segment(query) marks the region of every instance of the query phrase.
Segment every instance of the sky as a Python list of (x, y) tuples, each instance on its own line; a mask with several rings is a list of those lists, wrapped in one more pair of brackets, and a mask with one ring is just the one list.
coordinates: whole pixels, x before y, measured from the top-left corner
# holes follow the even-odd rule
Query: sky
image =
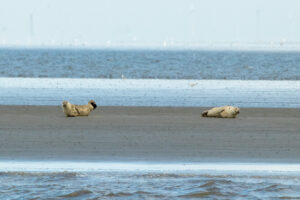
[(25, 0), (0, 0), (0, 45), (75, 45), (98, 46), (121, 45), (126, 46), (139, 45), (143, 46), (160, 45), (185, 45), (207, 43), (215, 44), (225, 42), (255, 43), (272, 42), (300, 42), (300, 0), (294, 0), (146, 0)]

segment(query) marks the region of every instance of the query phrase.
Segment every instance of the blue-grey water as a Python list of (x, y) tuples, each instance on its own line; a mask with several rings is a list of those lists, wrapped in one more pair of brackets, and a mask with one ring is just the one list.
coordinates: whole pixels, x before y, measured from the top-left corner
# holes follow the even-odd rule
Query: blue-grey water
[(137, 171), (133, 172), (108, 171), (104, 172), (0, 172), (0, 198), (3, 199), (197, 199), (201, 198), (206, 199), (287, 199), (300, 199), (300, 175), (296, 174), (256, 173), (216, 173), (182, 172), (141, 172)]
[(99, 106), (173, 106), (196, 107), (208, 107), (224, 105), (233, 105), (243, 107), (300, 108), (300, 81), (290, 81), (246, 80), (174, 80), (142, 79), (84, 79), (40, 78), (0, 78), (0, 104), (5, 105), (60, 105), (64, 99), (76, 104), (86, 104), (89, 99), (94, 99)]
[[(276, 107), (287, 108), (300, 107), (300, 52), (243, 51), (220, 51), (186, 50), (182, 51), (160, 50), (118, 50), (84, 49), (11, 49), (0, 49), (0, 103), (4, 105), (60, 105), (61, 101), (68, 100), (73, 103), (82, 104), (91, 98), (97, 101), (100, 106), (198, 106), (209, 107), (229, 104), (242, 107)], [(103, 80), (135, 80), (136, 87), (120, 88), (122, 84), (129, 86), (125, 81), (113, 88), (101, 87)], [(65, 83), (68, 87), (58, 87), (54, 85), (50, 88), (44, 86), (48, 83), (41, 83), (43, 78), (56, 80), (62, 78), (70, 78)], [(78, 78), (83, 81), (88, 80), (92, 83), (87, 88), (80, 88), (81, 83), (73, 84), (73, 78)], [(165, 86), (175, 84), (174, 80), (185, 80), (188, 87), (182, 88)], [(173, 80), (173, 83), (162, 82), (154, 87), (146, 87), (151, 81), (162, 80)], [(206, 82), (206, 80), (245, 80), (243, 84), (236, 82)], [(18, 78), (37, 78), (38, 82), (28, 85), (26, 80)], [(143, 83), (144, 87), (138, 87), (139, 80), (149, 80), (149, 83)], [(7, 82), (20, 84), (7, 87)], [(281, 81), (282, 84), (272, 83), (267, 81)], [(247, 80), (252, 87), (247, 87)], [(6, 77), (17, 79), (1, 79)], [(29, 87), (21, 87), (22, 83)], [(257, 80), (262, 81), (253, 84)]]
[[(101, 106), (207, 106), (215, 106), (229, 104), (244, 107), (267, 107), (300, 108), (300, 78), (300, 52), (265, 52), (243, 51), (183, 51), (115, 50), (27, 49), (0, 49), (0, 105), (60, 105), (62, 100), (68, 100), (74, 103), (81, 104), (85, 103), (90, 99), (94, 99)], [(0, 164), (0, 199), (196, 199), (200, 198), (209, 199), (300, 199), (300, 171), (279, 173), (267, 172), (255, 172), (249, 173), (237, 170), (233, 172), (205, 172), (201, 170), (173, 172), (164, 169), (160, 171), (142, 170), (124, 171), (120, 170), (94, 171), (34, 171), (22, 170), (16, 171), (2, 169)]]
[(67, 49), (0, 49), (0, 77), (58, 77), (81, 78), (119, 78), (124, 77), (134, 79), (220, 79), (265, 80), (300, 80), (300, 52), (267, 52), (261, 51), (257, 52), (253, 51), (194, 51), (190, 50), (182, 51), (137, 50), (86, 50), (79, 49), (75, 50)]

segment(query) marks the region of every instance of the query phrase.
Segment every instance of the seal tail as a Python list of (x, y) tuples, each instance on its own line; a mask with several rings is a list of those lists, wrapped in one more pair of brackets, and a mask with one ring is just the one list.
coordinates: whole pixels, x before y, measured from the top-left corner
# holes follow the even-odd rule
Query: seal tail
[(207, 109), (206, 111), (202, 112), (202, 117), (207, 117), (208, 111)]
[(91, 105), (92, 105), (94, 110), (98, 107), (96, 103), (92, 102)]

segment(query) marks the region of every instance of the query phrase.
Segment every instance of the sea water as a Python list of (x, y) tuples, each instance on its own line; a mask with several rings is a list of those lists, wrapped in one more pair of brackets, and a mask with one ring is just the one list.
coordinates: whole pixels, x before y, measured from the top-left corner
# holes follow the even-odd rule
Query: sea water
[(178, 163), (174, 164), (166, 163), (128, 163), (74, 162), (32, 162), (8, 161), (6, 162), (0, 162), (0, 199), (7, 199), (122, 199), (195, 199), (199, 198), (212, 199), (295, 199), (300, 197), (300, 164), (276, 164), (203, 163)]
[(124, 77), (130, 79), (208, 79), (241, 80), (300, 80), (300, 52), (282, 52), (260, 51), (207, 51), (187, 50), (183, 51), (169, 50), (116, 50), (82, 49), (12, 49), (0, 49), (0, 77), (34, 77), (67, 78), (120, 78)]
[[(300, 66), (300, 52), (255, 52), (189, 51), (115, 51), (98, 50), (0, 49), (0, 105), (60, 105), (62, 100), (68, 100), (73, 103), (82, 104), (93, 98), (101, 106), (201, 106), (234, 105), (244, 107), (267, 107), (300, 108)], [(246, 163), (134, 163), (70, 162), (11, 161), (0, 160), (0, 199), (194, 199), (198, 198), (211, 199), (300, 199), (300, 165), (285, 163), (278, 164)]]
[(54, 78), (0, 78), (0, 90), (1, 94), (0, 105), (54, 105), (59, 106), (63, 100), (67, 100), (75, 104), (86, 104), (88, 100), (94, 99), (99, 106), (173, 106), (196, 107), (209, 107), (225, 105), (232, 105), (242, 107), (265, 107), (296, 108), (300, 107), (300, 81), (256, 80), (178, 80), (156, 79), (94, 79)]
[(89, 99), (93, 99), (101, 106), (203, 106), (208, 107), (222, 105), (233, 105), (243, 107), (276, 107), (291, 108), (300, 106), (300, 66), (300, 52), (243, 51), (165, 50), (120, 50), (90, 49), (21, 49), (7, 48), (0, 50), (0, 105), (60, 105), (61, 101), (66, 100), (76, 104), (84, 104)]

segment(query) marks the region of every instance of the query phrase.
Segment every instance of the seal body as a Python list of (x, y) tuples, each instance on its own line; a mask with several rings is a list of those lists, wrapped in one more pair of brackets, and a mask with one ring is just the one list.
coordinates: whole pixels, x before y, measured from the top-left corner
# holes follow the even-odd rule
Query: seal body
[(95, 101), (91, 100), (90, 100), (87, 105), (77, 105), (71, 104), (71, 103), (67, 101), (63, 101), (62, 103), (62, 107), (64, 114), (68, 117), (84, 116), (88, 116), (90, 113), (92, 111), (97, 108)]
[(225, 118), (236, 118), (236, 116), (240, 113), (240, 109), (238, 107), (230, 106), (225, 106), (221, 107), (215, 107), (209, 110), (204, 111), (202, 114), (203, 117), (208, 117)]

